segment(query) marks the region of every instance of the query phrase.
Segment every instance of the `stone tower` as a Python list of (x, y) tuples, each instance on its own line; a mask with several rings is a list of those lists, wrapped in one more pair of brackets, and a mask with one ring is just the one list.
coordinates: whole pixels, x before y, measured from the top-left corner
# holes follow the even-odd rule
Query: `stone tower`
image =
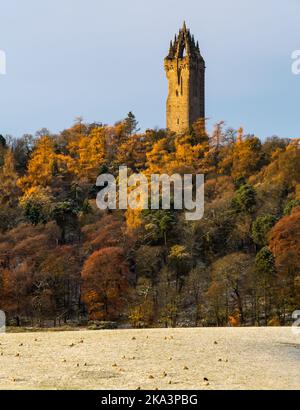
[(179, 32), (178, 38), (175, 34), (174, 42), (171, 41), (170, 46), (169, 53), (164, 62), (165, 69), (169, 85), (167, 104), (167, 128), (177, 133), (181, 133), (189, 129), (194, 122), (200, 118), (205, 118), (205, 63), (203, 58), (200, 53), (199, 44), (195, 43), (194, 36), (190, 35), (190, 30), (186, 28), (185, 22), (182, 29)]

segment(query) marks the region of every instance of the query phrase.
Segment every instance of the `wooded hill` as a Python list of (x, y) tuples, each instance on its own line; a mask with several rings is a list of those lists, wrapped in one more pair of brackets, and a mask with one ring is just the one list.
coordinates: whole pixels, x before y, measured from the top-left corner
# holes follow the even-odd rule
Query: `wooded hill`
[[(273, 325), (290, 323), (292, 312), (300, 307), (300, 150), (297, 141), (273, 137), (262, 142), (256, 136), (244, 135), (243, 130), (225, 129), (223, 122), (216, 125), (211, 135), (207, 135), (200, 120), (186, 135), (175, 135), (163, 130), (150, 130), (139, 134), (135, 117), (131, 113), (126, 119), (112, 126), (79, 122), (55, 136), (45, 129), (39, 131), (36, 136), (26, 135), (18, 139), (0, 137), (0, 309), (6, 311), (10, 323), (40, 325), (47, 323), (81, 323), (87, 320), (109, 320), (138, 327), (153, 326)], [(134, 172), (168, 174), (205, 173), (205, 214), (203, 219), (193, 222), (185, 220), (183, 211), (174, 210), (166, 211), (100, 211), (96, 206), (96, 179), (99, 174), (109, 172), (117, 177), (119, 165), (126, 165)]]

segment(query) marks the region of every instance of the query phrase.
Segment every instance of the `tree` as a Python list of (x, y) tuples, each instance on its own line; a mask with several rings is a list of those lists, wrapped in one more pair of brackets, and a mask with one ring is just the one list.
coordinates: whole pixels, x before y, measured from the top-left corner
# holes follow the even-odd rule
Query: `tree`
[(131, 138), (127, 139), (119, 144), (118, 145), (115, 161), (116, 166), (125, 165), (133, 171), (135, 172), (144, 170), (146, 162), (146, 154), (152, 149), (152, 145), (150, 139), (144, 135), (138, 135), (132, 135)]
[[(57, 232), (54, 224), (50, 224), (36, 227), (31, 225), (21, 224), (0, 237), (0, 288), (2, 308), (7, 312), (9, 319), (16, 318), (17, 324), (21, 324), (21, 321), (30, 318), (33, 325), (33, 318), (41, 318), (41, 311), (34, 302), (34, 298), (37, 292), (41, 295), (38, 289), (47, 291), (44, 295), (48, 292), (49, 288), (42, 286), (42, 282), (38, 280), (41, 270), (41, 265), (57, 244)], [(43, 301), (48, 303), (49, 299), (48, 297)]]
[[(227, 255), (213, 263), (211, 272), (212, 278), (212, 283), (210, 287), (208, 295), (212, 298), (212, 294), (218, 295), (218, 305), (224, 308), (222, 316), (225, 312), (227, 322), (229, 317), (238, 312), (239, 322), (243, 325), (246, 321), (246, 317), (245, 312), (246, 308), (245, 301), (246, 303), (245, 297), (249, 278), (253, 269), (253, 258), (249, 255), (240, 252)], [(220, 317), (217, 317), (217, 322), (220, 323)]]
[(179, 294), (177, 289), (173, 272), (169, 270), (167, 266), (166, 266), (161, 270), (160, 274), (158, 290), (159, 306), (159, 322), (163, 324), (166, 327), (176, 327), (178, 319), (178, 316), (182, 299), (182, 295)]
[(295, 207), (291, 214), (280, 219), (270, 232), (269, 239), (269, 247), (275, 257), (275, 261), (277, 272), (277, 284), (276, 301), (279, 316), (282, 324), (285, 324), (286, 320), (286, 314), (291, 313), (298, 308), (300, 295), (299, 289), (300, 269), (300, 207)]
[(274, 256), (269, 248), (265, 245), (257, 254), (255, 260), (255, 272), (253, 286), (253, 302), (255, 318), (255, 324), (260, 324), (261, 317), (263, 317), (266, 326), (274, 310), (274, 294), (276, 290), (276, 275), (275, 260)]
[(128, 134), (128, 135), (132, 136), (131, 135), (139, 131), (138, 126), (138, 122), (136, 119), (135, 115), (130, 111), (127, 116), (125, 120), (124, 119), (125, 125), (125, 129)]
[(35, 186), (50, 187), (68, 173), (68, 163), (70, 162), (70, 158), (62, 154), (56, 152), (55, 140), (48, 136), (43, 136), (38, 141), (35, 147), (28, 165), (28, 169), (27, 174), (19, 179), (18, 184), (25, 193), (27, 189)]
[(270, 184), (275, 185), (282, 186), (284, 191), (288, 190), (292, 192), (297, 190), (297, 186), (299, 186), (300, 182), (300, 150), (297, 145), (291, 144), (286, 147), (285, 151), (281, 150), (276, 151), (273, 155), (272, 161), (263, 171), (261, 176), (265, 185), (269, 185)]
[(284, 210), (284, 214), (285, 216), (290, 215), (292, 211), (295, 207), (299, 207), (300, 205), (300, 199), (296, 199), (289, 201), (285, 207)]
[(265, 164), (265, 160), (264, 155), (262, 151), (262, 147), (261, 143), (259, 139), (255, 137), (249, 137), (243, 140), (240, 138), (234, 146), (232, 161), (232, 176), (235, 180), (240, 177), (248, 177), (254, 174), (261, 169), (261, 167)]
[(42, 224), (46, 224), (50, 220), (53, 206), (53, 198), (49, 189), (41, 187), (33, 187), (27, 190), (27, 191), (20, 200), (20, 204), (24, 211), (24, 214), (27, 220), (34, 225)]
[(290, 141), (286, 138), (280, 138), (276, 136), (274, 136), (266, 139), (262, 145), (262, 150), (264, 154), (266, 159), (269, 163), (272, 162), (272, 156), (273, 156), (275, 152), (281, 151), (285, 151), (286, 148)]
[(158, 274), (163, 265), (164, 255), (163, 248), (160, 246), (155, 246), (143, 245), (135, 252), (135, 267), (136, 273), (138, 278), (143, 277), (150, 279), (152, 286), (155, 286), (157, 279)]
[(88, 134), (80, 134), (74, 139), (70, 139), (67, 146), (73, 161), (69, 161), (69, 171), (75, 175), (79, 181), (83, 181), (95, 184), (97, 176), (100, 174), (101, 167), (105, 166), (107, 162), (105, 158), (106, 152), (106, 138), (105, 129), (102, 127), (93, 127)]
[(3, 166), (0, 170), (0, 205), (7, 205), (14, 208), (17, 204), (19, 195), (20, 195), (20, 191), (17, 185), (17, 181), (18, 177), (15, 168), (15, 163), (13, 153), (10, 149), (6, 153)]
[(118, 247), (102, 248), (94, 253), (86, 260), (82, 271), (83, 287), (83, 299), (88, 309), (90, 319), (114, 320), (119, 319), (127, 304), (131, 288), (130, 284), (131, 276), (128, 264), (125, 259), (125, 254), (124, 249)]
[(36, 137), (41, 137), (41, 138), (45, 137), (49, 137), (51, 134), (48, 128), (44, 127), (42, 127), (42, 128), (36, 131), (36, 134), (35, 132)]
[(232, 203), (234, 208), (237, 212), (241, 212), (250, 213), (253, 211), (256, 204), (256, 193), (253, 187), (249, 184), (244, 184), (246, 185), (241, 185), (236, 192)]
[(192, 135), (194, 136), (196, 144), (201, 143), (199, 144), (208, 143), (209, 137), (206, 131), (206, 123), (205, 125), (206, 120), (202, 118), (200, 118), (192, 124)]
[(291, 214), (280, 219), (270, 232), (269, 241), (269, 246), (275, 257), (277, 268), (280, 270), (293, 270), (295, 273), (300, 274), (300, 206), (293, 209)]
[(168, 261), (171, 269), (175, 274), (176, 289), (180, 292), (183, 286), (184, 277), (186, 276), (190, 269), (191, 265), (191, 256), (184, 245), (175, 245), (171, 247), (168, 257)]
[(197, 328), (201, 322), (205, 322), (206, 318), (205, 305), (205, 294), (207, 290), (209, 282), (209, 273), (204, 264), (199, 264), (191, 270), (188, 275), (185, 282), (186, 302), (188, 305), (191, 303), (194, 313), (194, 324)]
[[(94, 215), (95, 220), (89, 221), (93, 223), (87, 224), (82, 228), (82, 232), (84, 241), (83, 250), (89, 255), (95, 251), (99, 250), (101, 248), (120, 247), (124, 242), (124, 234), (122, 231), (122, 220), (116, 215), (108, 214), (101, 217), (99, 214)], [(91, 217), (92, 215), (88, 215)]]
[(30, 159), (30, 155), (33, 149), (34, 144), (34, 140), (32, 135), (30, 134), (24, 134), (21, 138), (17, 138), (13, 140), (12, 144), (12, 148), (16, 165), (16, 169), (18, 173), (18, 174), (23, 176), (26, 172), (29, 159)]
[(145, 242), (156, 243), (161, 243), (162, 239), (165, 245), (167, 245), (168, 235), (171, 231), (173, 226), (175, 225), (175, 216), (173, 212), (166, 210), (142, 210), (142, 216), (144, 220), (145, 226)]
[(30, 278), (28, 278), (27, 271), (28, 267), (26, 263), (22, 263), (14, 269), (5, 269), (1, 270), (1, 287), (0, 291), (1, 301), (1, 307), (6, 313), (9, 319), (15, 319), (17, 327), (21, 325), (21, 316), (24, 316), (24, 313), (29, 311), (31, 306), (30, 296), (27, 288), (31, 285)]
[(215, 124), (210, 138), (210, 144), (218, 150), (223, 144), (225, 139), (224, 130), (223, 132), (224, 121), (220, 121), (219, 123)]
[(62, 320), (66, 323), (69, 318), (78, 318), (79, 312), (81, 308), (80, 301), (80, 260), (77, 247), (68, 246), (61, 246), (47, 251), (42, 260), (35, 278), (33, 299), (39, 315), (47, 318), (52, 317), (54, 321), (54, 326)]
[(53, 219), (55, 220), (60, 229), (61, 233), (61, 238), (60, 240), (61, 244), (71, 243), (78, 242), (80, 237), (80, 229), (77, 216), (78, 216), (78, 210), (74, 206), (71, 200), (67, 200), (62, 202), (56, 203), (53, 209), (52, 214)]
[(153, 144), (152, 150), (147, 153), (147, 173), (150, 174), (161, 173), (165, 172), (167, 165), (170, 161), (170, 154), (174, 148), (174, 143), (171, 139), (167, 138), (162, 138)]
[(260, 274), (267, 275), (271, 274), (271, 275), (275, 273), (276, 269), (275, 268), (275, 260), (274, 256), (271, 251), (267, 246), (265, 246), (258, 252), (256, 256), (255, 265), (256, 271)]
[(5, 138), (0, 134), (0, 168), (3, 165), (4, 161), (5, 154), (7, 149), (7, 143)]
[(268, 242), (268, 238), (267, 236), (269, 232), (276, 222), (276, 218), (272, 215), (262, 215), (264, 216), (260, 216), (253, 222), (252, 229), (252, 237), (254, 241), (257, 245), (261, 247), (266, 246)]

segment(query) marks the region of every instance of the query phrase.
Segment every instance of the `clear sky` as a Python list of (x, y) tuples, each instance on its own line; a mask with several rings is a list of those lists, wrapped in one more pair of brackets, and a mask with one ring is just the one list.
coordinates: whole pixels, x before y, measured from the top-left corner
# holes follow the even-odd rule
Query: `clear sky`
[(150, 0), (0, 0), (0, 49), (5, 51), (7, 60), (7, 75), (0, 75), (0, 133), (19, 136), (47, 126), (53, 133), (70, 126), (76, 116), (81, 116), (88, 122), (96, 121), (111, 124), (125, 117), (128, 111), (133, 110), (142, 128), (165, 127), (165, 103), (167, 92), (167, 83), (163, 68), (163, 59), (167, 53), (170, 40), (182, 25), (184, 19), (199, 43), (207, 66), (206, 101), (206, 112), (211, 124), (224, 119), (227, 125), (234, 127), (244, 126), (246, 133), (253, 133), (262, 138), (275, 134), (290, 137), (300, 137), (300, 76), (293, 75), (291, 69), (291, 52), (300, 48), (300, 0)]

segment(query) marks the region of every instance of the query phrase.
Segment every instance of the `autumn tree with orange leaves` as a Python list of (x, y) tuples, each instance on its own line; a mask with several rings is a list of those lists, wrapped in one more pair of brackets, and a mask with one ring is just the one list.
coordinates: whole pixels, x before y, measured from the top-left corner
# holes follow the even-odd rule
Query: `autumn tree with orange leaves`
[(125, 306), (129, 303), (131, 287), (131, 275), (128, 264), (125, 259), (125, 254), (124, 249), (117, 247), (110, 247), (101, 249), (93, 253), (85, 262), (82, 272), (83, 288), (82, 286), (83, 300), (88, 308), (89, 319), (113, 320), (121, 319)]
[(300, 295), (300, 207), (295, 207), (291, 214), (284, 217), (276, 224), (270, 233), (270, 237), (269, 246), (275, 258), (278, 281), (277, 290), (278, 288), (278, 308), (281, 314), (281, 323), (285, 324), (285, 316), (287, 312), (295, 310), (299, 307)]

